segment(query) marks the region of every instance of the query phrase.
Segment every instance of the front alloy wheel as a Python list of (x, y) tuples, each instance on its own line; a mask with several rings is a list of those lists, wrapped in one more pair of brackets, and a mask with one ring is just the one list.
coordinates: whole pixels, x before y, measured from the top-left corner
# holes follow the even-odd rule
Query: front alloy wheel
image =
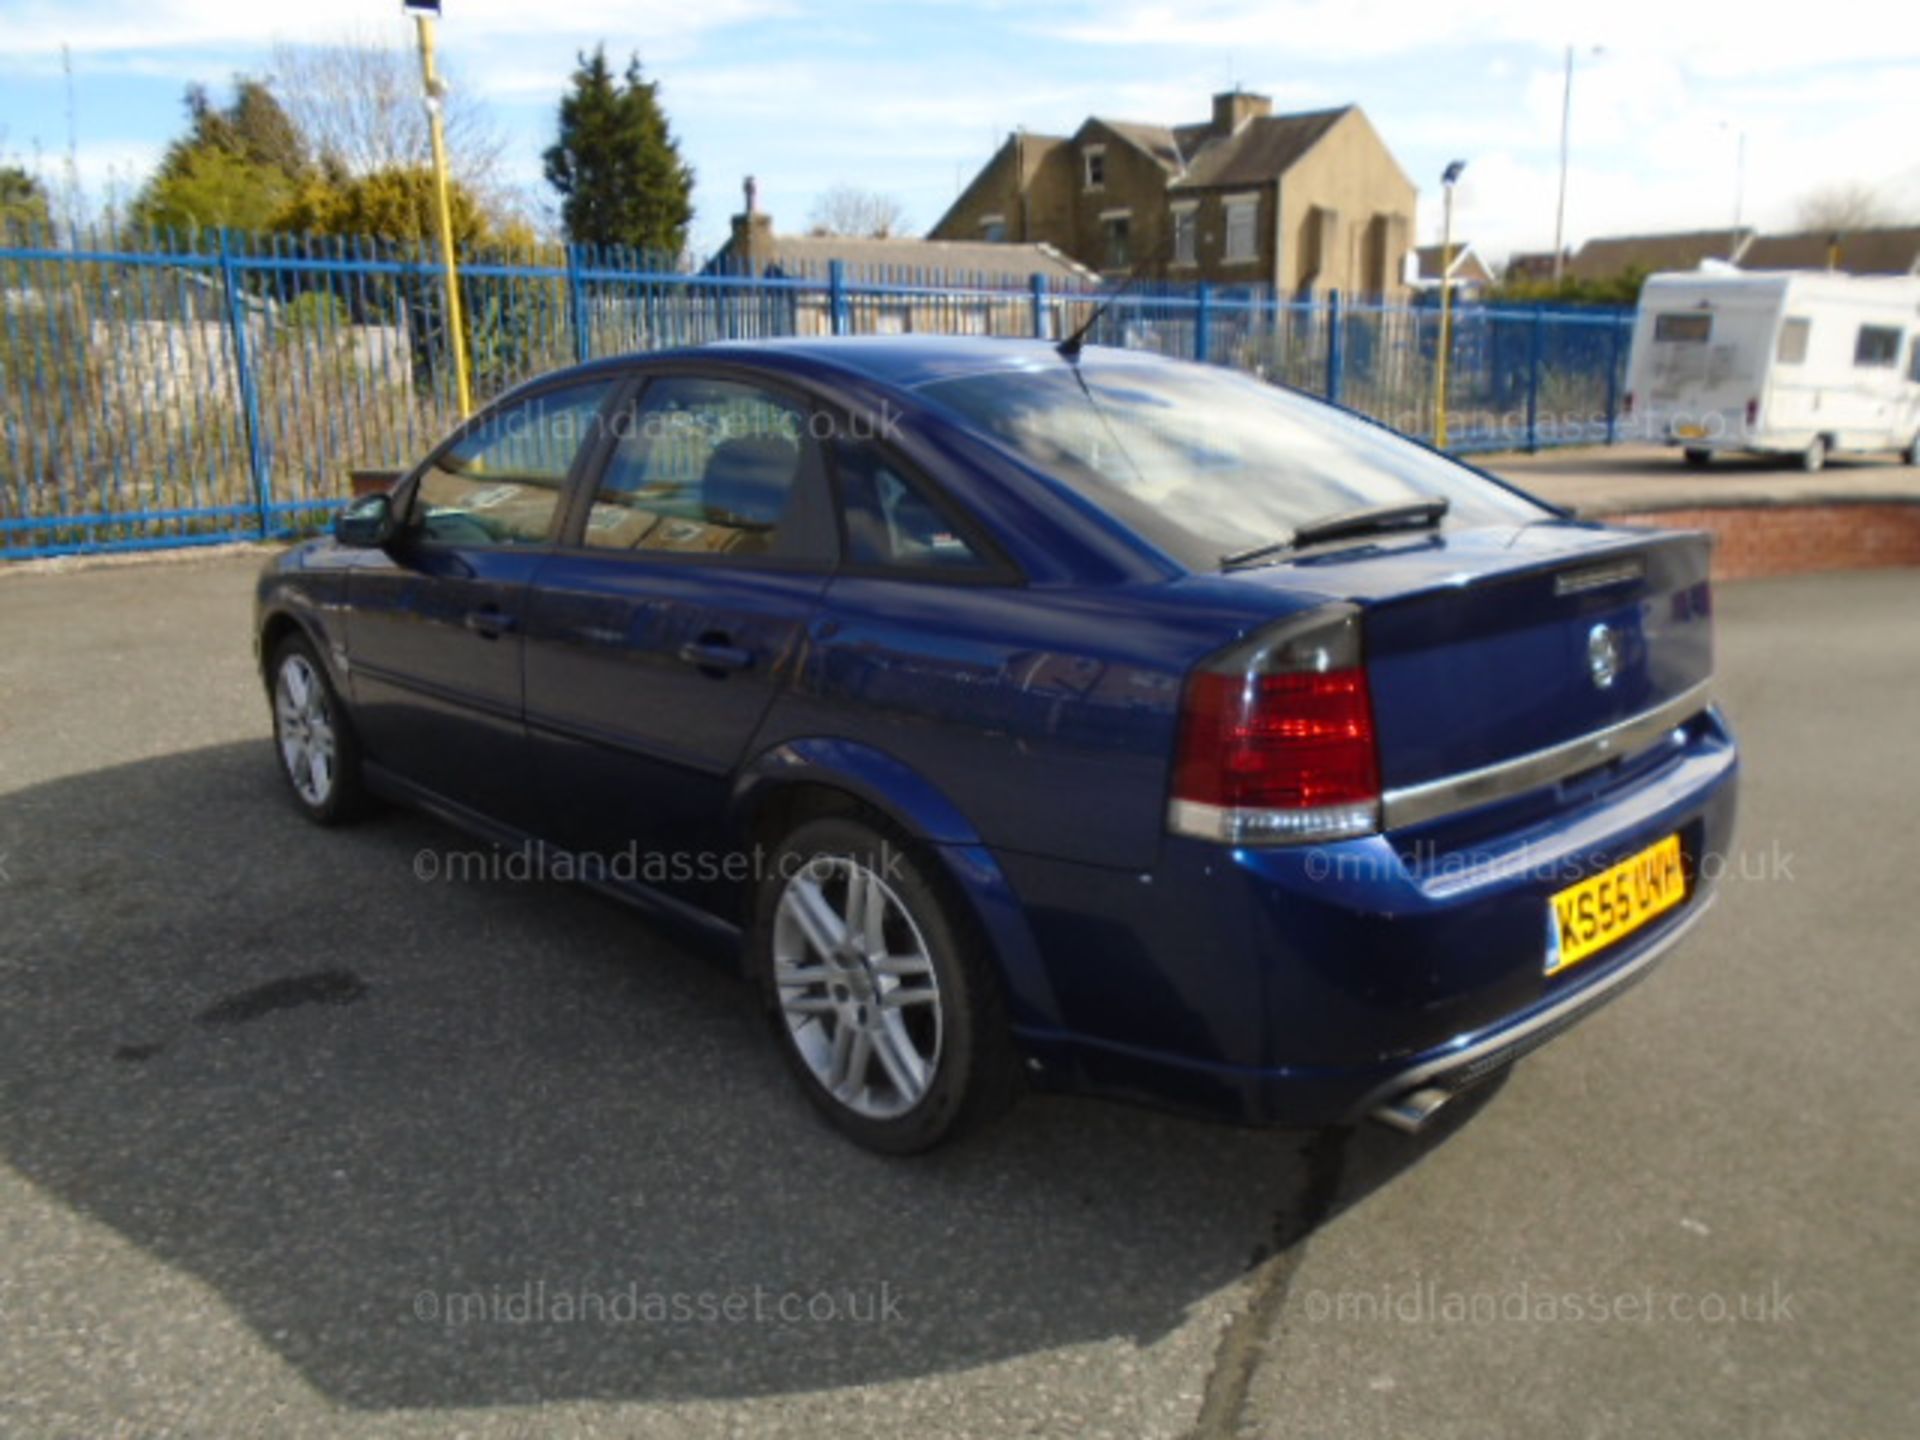
[(919, 1152), (996, 1113), (1011, 1101), (1017, 1076), (999, 978), (979, 931), (932, 863), (864, 819), (836, 815), (801, 824), (773, 852), (756, 899), (749, 961), (758, 975), (774, 1033), (808, 1097), (836, 1127), (869, 1149), (894, 1155)]
[(300, 800), (313, 809), (323, 808), (332, 797), (336, 776), (337, 750), (336, 734), (323, 683), (307, 655), (294, 651), (283, 658), (276, 681), (275, 706), (277, 739), (285, 772)]
[(360, 777), (355, 739), (340, 702), (310, 644), (302, 637), (289, 637), (275, 650), (270, 671), (275, 748), (282, 773), (303, 813), (323, 825), (348, 820), (365, 808), (366, 796)]

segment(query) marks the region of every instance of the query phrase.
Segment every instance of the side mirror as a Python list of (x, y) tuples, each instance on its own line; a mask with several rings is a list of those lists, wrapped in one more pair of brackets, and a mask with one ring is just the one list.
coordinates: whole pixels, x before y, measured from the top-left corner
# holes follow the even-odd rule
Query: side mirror
[(392, 543), (397, 531), (397, 520), (391, 495), (378, 493), (357, 498), (337, 515), (333, 529), (334, 538), (341, 545), (356, 548), (381, 549)]

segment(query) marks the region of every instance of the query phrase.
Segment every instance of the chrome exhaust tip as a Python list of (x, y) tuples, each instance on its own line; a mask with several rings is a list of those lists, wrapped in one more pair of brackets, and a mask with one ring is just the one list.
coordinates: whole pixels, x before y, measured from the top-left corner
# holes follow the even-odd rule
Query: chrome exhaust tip
[(1419, 1133), (1440, 1110), (1461, 1092), (1429, 1086), (1410, 1091), (1372, 1110), (1369, 1118), (1409, 1135)]

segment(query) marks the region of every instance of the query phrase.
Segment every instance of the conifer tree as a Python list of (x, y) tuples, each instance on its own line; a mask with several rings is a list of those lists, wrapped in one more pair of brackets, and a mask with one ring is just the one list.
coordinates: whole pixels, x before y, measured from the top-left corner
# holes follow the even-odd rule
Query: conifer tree
[(578, 243), (607, 244), (676, 253), (683, 249), (691, 216), (692, 171), (682, 160), (657, 94), (657, 83), (644, 80), (637, 55), (631, 59), (623, 78), (615, 80), (601, 45), (590, 56), (581, 54), (570, 91), (560, 101), (558, 140), (545, 154), (545, 176), (563, 198), (562, 218), (569, 239)]

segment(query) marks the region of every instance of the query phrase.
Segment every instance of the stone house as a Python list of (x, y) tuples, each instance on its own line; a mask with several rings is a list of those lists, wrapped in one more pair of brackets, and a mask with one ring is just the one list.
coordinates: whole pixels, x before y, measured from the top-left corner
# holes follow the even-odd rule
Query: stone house
[(1271, 285), (1284, 294), (1305, 298), (1336, 290), (1350, 296), (1403, 298), (1417, 190), (1358, 106), (1276, 116), (1267, 97), (1235, 90), (1213, 97), (1211, 119), (1172, 127), (1091, 117), (1069, 137), (1014, 132), (929, 233), (931, 240), (1047, 244), (1105, 275), (1121, 275), (1143, 264), (1152, 278)]

